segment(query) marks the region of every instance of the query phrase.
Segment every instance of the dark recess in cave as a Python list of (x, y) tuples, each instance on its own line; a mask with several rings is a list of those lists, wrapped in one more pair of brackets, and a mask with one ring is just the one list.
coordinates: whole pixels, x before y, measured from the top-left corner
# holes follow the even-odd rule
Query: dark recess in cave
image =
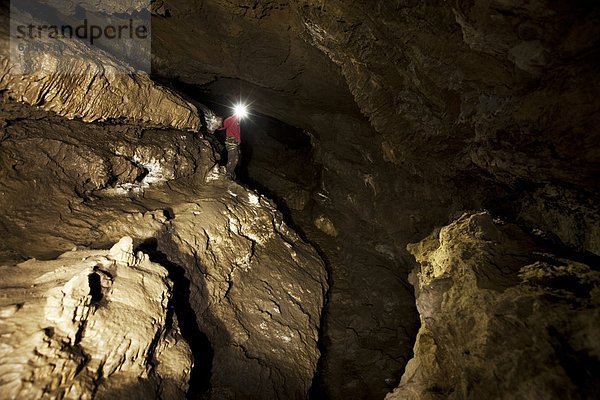
[[(330, 271), (330, 261), (318, 242), (310, 239), (303, 227), (310, 219), (311, 208), (315, 208), (315, 202), (311, 199), (303, 211), (292, 210), (281, 195), (270, 186), (270, 175), (284, 175), (284, 179), (312, 193), (316, 192), (320, 186), (322, 166), (315, 163), (313, 143), (309, 133), (302, 129), (294, 127), (272, 117), (251, 110), (251, 116), (242, 122), (242, 155), (237, 171), (237, 181), (274, 201), (287, 224), (297, 232), (303, 240), (313, 246), (325, 264), (328, 274), (329, 291), (322, 312), (318, 345), (321, 355), (309, 394), (309, 399), (318, 400), (327, 398), (325, 383), (323, 381), (323, 356), (328, 350), (324, 331), (329, 303), (329, 296), (334, 283)], [(207, 106), (224, 119), (231, 114), (231, 104), (235, 104), (237, 100), (230, 97), (216, 96), (205, 90), (178, 83), (176, 87), (185, 96)], [(221, 157), (220, 165), (226, 165), (226, 152), (222, 146), (224, 139), (223, 133), (218, 131), (213, 135), (207, 133), (204, 126), (203, 133), (205, 138), (209, 139), (213, 148)], [(300, 162), (290, 162), (290, 157)], [(302, 219), (304, 223), (297, 223), (298, 218)], [(263, 172), (262, 176), (254, 175)]]
[(96, 272), (91, 273), (93, 274), (88, 275), (88, 283), (90, 288), (90, 292), (91, 300), (92, 304), (98, 304), (102, 300), (103, 296), (102, 292), (101, 279), (100, 275)]
[(597, 386), (597, 379), (600, 374), (600, 361), (596, 358), (583, 351), (578, 351), (572, 348), (568, 341), (553, 327), (548, 327), (548, 333), (551, 339), (551, 343), (559, 357), (559, 361), (572, 380), (577, 384), (579, 393), (582, 399), (598, 399)]
[(137, 249), (149, 255), (151, 261), (158, 263), (167, 269), (169, 273), (169, 277), (173, 282), (173, 306), (182, 335), (190, 347), (194, 358), (194, 366), (191, 372), (187, 399), (192, 400), (203, 398), (202, 396), (210, 391), (210, 381), (212, 368), (213, 350), (209, 339), (200, 329), (196, 321), (196, 315), (190, 303), (190, 282), (185, 276), (185, 268), (170, 261), (167, 255), (157, 249), (159, 241), (155, 238), (149, 238), (139, 245)]

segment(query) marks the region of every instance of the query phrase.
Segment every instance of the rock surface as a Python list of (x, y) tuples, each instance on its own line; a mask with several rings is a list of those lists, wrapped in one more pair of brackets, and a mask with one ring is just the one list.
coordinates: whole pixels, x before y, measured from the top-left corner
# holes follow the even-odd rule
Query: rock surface
[(286, 226), (281, 215), (269, 200), (224, 178), (224, 171), (216, 165), (209, 144), (194, 135), (183, 131), (149, 129), (131, 125), (89, 124), (64, 118), (5, 100), (2, 111), (5, 120), (0, 148), (2, 164), (1, 197), (3, 213), (0, 224), (4, 240), (1, 254), (5, 261), (32, 257), (53, 258), (56, 252), (76, 247), (103, 247), (127, 234), (156, 261), (167, 268), (175, 286), (175, 312), (196, 360), (190, 382), (190, 396), (209, 396), (215, 399), (237, 398), (305, 398), (310, 388), (320, 354), (317, 346), (322, 307), (327, 286), (324, 265), (315, 251)]
[(133, 252), (132, 238), (124, 237), (108, 251), (70, 251), (51, 261), (39, 261), (34, 259), (12, 266), (1, 266), (0, 285), (3, 294), (0, 305), (0, 395), (4, 398), (34, 399), (41, 398), (105, 399), (119, 397), (184, 399), (193, 362), (189, 346), (182, 338), (172, 310), (173, 286), (164, 267), (150, 261), (146, 254)]
[(414, 350), (415, 356), (408, 364), (400, 386), (385, 399), (466, 399), (470, 398), (529, 399), (590, 399), (597, 395), (595, 380), (599, 373), (600, 345), (599, 311), (600, 293), (600, 274), (594, 265), (548, 253), (518, 227), (495, 220), (486, 212), (464, 216), (418, 243), (408, 246), (420, 265), (413, 275), (421, 326)]
[[(153, 2), (153, 74), (195, 97), (210, 93), (227, 107), (241, 96), (253, 104), (254, 111), (280, 120), (294, 132), (305, 132), (310, 144), (300, 150), (291, 148), (289, 141), (270, 142), (263, 123), (254, 119), (243, 128), (253, 152), (248, 168), (249, 178), (275, 197), (303, 236), (318, 246), (332, 282), (320, 339), (324, 353), (312, 393), (334, 399), (378, 399), (397, 386), (412, 351), (419, 318), (407, 276), (415, 264), (405, 245), (425, 238), (435, 226), (446, 225), (467, 210), (487, 209), (528, 229), (537, 228), (558, 247), (565, 243), (576, 252), (599, 254), (599, 206), (598, 89), (597, 49), (600, 42), (600, 9), (591, 1), (559, 2), (470, 1), (304, 0), (293, 2), (204, 0), (162, 1)], [(50, 257), (74, 245), (105, 246), (127, 233), (137, 238), (153, 238), (176, 222), (178, 211), (202, 212), (190, 206), (201, 196), (227, 205), (246, 197), (223, 183), (211, 157), (198, 150), (207, 146), (180, 131), (147, 129), (125, 125), (71, 125), (28, 110), (17, 117), (9, 109), (2, 138), (7, 138), (2, 159), (6, 214), (3, 230), (9, 233), (2, 256), (18, 260), (36, 255)], [(94, 85), (94, 109), (88, 109), (85, 98), (51, 97), (52, 109), (70, 117), (72, 110), (83, 110), (94, 119), (127, 118), (194, 130), (198, 122), (189, 118), (189, 107), (178, 98), (165, 117), (155, 114), (154, 100), (171, 96), (144, 78), (140, 90), (128, 79), (111, 81), (113, 93), (99, 94)], [(31, 91), (33, 99), (58, 81), (77, 94), (81, 90), (55, 75), (50, 82), (24, 76), (26, 90), (11, 80), (15, 98)], [(186, 259), (191, 251), (176, 235), (155, 244), (171, 259)], [(101, 2), (106, 11), (129, 8), (139, 2)], [(123, 94), (122, 87), (135, 90), (148, 105)], [(322, 275), (322, 266), (310, 265), (311, 276)], [(217, 204), (209, 213), (222, 227)], [(98, 2), (78, 0), (65, 3), (89, 6)], [(29, 131), (37, 142), (25, 141)], [(206, 120), (207, 132), (215, 128)]]
[(212, 362), (211, 399), (249, 398), (275, 398), (298, 399), (307, 397), (320, 355), (317, 345), (321, 311), (327, 286), (324, 266), (317, 254), (286, 226), (273, 205), (252, 192), (231, 188), (224, 196), (206, 197), (202, 196), (193, 202), (173, 206), (174, 220), (157, 234), (158, 250), (168, 256), (170, 261), (187, 267), (190, 284), (190, 304), (199, 317), (198, 324), (210, 341), (215, 354)]
[[(190, 84), (192, 93), (199, 85), (228, 101), (239, 93), (251, 93), (256, 110), (311, 133), (318, 180), (307, 186), (298, 176), (280, 182), (294, 167), (268, 146), (254, 148), (253, 161), (264, 147), (263, 159), (277, 161), (253, 167), (262, 187), (270, 188), (289, 206), (294, 221), (311, 241), (318, 244), (329, 265), (333, 283), (327, 310), (321, 388), (328, 398), (379, 398), (395, 386), (410, 354), (419, 319), (406, 275), (414, 266), (405, 244), (423, 239), (434, 227), (447, 224), (466, 210), (487, 209), (530, 228), (538, 228), (578, 251), (598, 254), (598, 145), (598, 95), (597, 47), (600, 40), (599, 8), (587, 1), (565, 3), (538, 1), (526, 4), (510, 1), (391, 1), (306, 0), (293, 2), (189, 1), (165, 5), (170, 14), (154, 19), (156, 75)], [(313, 226), (322, 217), (331, 222), (326, 231), (338, 233), (334, 238)], [(264, 135), (256, 126), (248, 126), (249, 135)], [(285, 152), (293, 160), (294, 152)]]
[[(19, 52), (10, 46), (16, 46), (17, 41), (11, 41), (8, 29), (10, 25), (8, 11), (2, 8), (0, 18), (0, 90), (7, 91), (12, 98), (70, 118), (79, 118), (87, 122), (125, 119), (131, 122), (143, 123), (149, 126), (162, 126), (195, 131), (200, 128), (201, 121), (196, 107), (176, 94), (152, 81), (147, 73), (137, 72), (125, 63), (96, 47), (90, 47), (79, 41), (54, 39), (57, 43), (47, 43), (48, 47), (45, 51), (34, 52), (26, 65), (26, 70), (22, 72), (22, 61), (10, 59)], [(56, 50), (58, 46), (63, 46), (62, 50)], [(15, 14), (11, 18), (19, 18)]]

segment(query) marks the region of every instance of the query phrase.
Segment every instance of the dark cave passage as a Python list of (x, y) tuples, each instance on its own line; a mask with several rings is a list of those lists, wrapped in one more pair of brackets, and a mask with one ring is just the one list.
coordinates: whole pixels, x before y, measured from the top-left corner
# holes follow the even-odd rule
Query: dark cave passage
[[(289, 225), (317, 250), (328, 271), (329, 292), (323, 309), (319, 343), (321, 354), (310, 392), (311, 399), (337, 398), (341, 395), (337, 388), (348, 382), (361, 382), (353, 391), (356, 398), (369, 398), (383, 396), (398, 384), (402, 370), (402, 361), (410, 359), (416, 334), (416, 320), (409, 317), (416, 314), (413, 295), (403, 269), (394, 258), (384, 257), (358, 241), (348, 241), (349, 237), (355, 235), (357, 222), (352, 219), (361, 216), (354, 211), (336, 207), (330, 196), (347, 195), (345, 187), (326, 189), (330, 184), (324, 181), (324, 165), (332, 155), (323, 152), (321, 140), (306, 130), (294, 127), (277, 119), (251, 111), (251, 116), (242, 122), (242, 155), (237, 176), (239, 182), (273, 200)], [(178, 88), (225, 118), (231, 111), (231, 105), (237, 102), (236, 98), (216, 95), (209, 89), (200, 90), (183, 85)], [(349, 325), (356, 310), (361, 310), (359, 319), (379, 319), (379, 328), (362, 331)], [(344, 220), (343, 229), (338, 228), (334, 236), (327, 230), (327, 216), (333, 212)], [(373, 263), (387, 272), (364, 284), (365, 269)], [(357, 152), (355, 144), (340, 142), (336, 147), (352, 157)], [(393, 306), (383, 314), (375, 310), (373, 304), (380, 300), (389, 301)], [(407, 327), (401, 332), (395, 332), (392, 326), (399, 317)], [(355, 336), (359, 337), (359, 343), (349, 347), (339, 345)], [(354, 195), (360, 195), (372, 189), (367, 185), (360, 185)], [(375, 233), (367, 233), (366, 243), (373, 242)], [(350, 304), (340, 308), (340, 297)], [(205, 133), (215, 148), (215, 138)], [(367, 373), (362, 365), (371, 365)], [(221, 144), (225, 138), (216, 136)], [(340, 288), (335, 285), (339, 276)], [(340, 178), (330, 177), (334, 182)], [(221, 166), (226, 162), (222, 157)], [(336, 300), (332, 305), (332, 295)], [(254, 106), (260, 108), (260, 102)]]
[[(598, 397), (594, 381), (599, 369), (600, 251), (600, 78), (600, 7), (591, 1), (549, 2), (466, 1), (306, 0), (288, 2), (177, 0), (137, 1), (29, 0), (0, 5), (0, 266), (0, 345), (2, 349), (0, 398), (140, 398), (224, 400), (238, 399), (399, 400), (518, 398), (583, 400)], [(241, 156), (235, 180), (225, 168), (227, 150), (236, 156), (237, 149), (215, 125), (240, 102), (250, 106), (250, 116), (241, 120)], [(23, 31), (45, 33), (49, 24), (100, 28), (98, 43), (66, 37), (32, 37)], [(129, 22), (130, 38), (109, 35), (122, 21)], [(235, 122), (228, 137), (238, 135)]]

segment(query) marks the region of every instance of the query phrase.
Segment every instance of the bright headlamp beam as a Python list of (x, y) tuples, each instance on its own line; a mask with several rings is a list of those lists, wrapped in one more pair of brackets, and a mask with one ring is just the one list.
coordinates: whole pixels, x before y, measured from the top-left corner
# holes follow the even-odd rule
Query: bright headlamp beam
[(246, 105), (242, 104), (238, 104), (234, 106), (234, 113), (237, 117), (241, 118), (245, 118), (248, 114), (248, 109)]

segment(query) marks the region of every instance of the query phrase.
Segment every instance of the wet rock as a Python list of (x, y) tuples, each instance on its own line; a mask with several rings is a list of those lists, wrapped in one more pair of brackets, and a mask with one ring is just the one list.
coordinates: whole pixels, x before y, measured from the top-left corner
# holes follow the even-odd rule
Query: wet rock
[(409, 246), (420, 265), (412, 275), (422, 324), (414, 348), (415, 356), (408, 364), (399, 387), (386, 399), (539, 398), (560, 398), (584, 399), (595, 397), (594, 377), (598, 374), (599, 349), (598, 311), (600, 275), (593, 265), (551, 254), (517, 227), (494, 220), (486, 212), (466, 215), (420, 242)]
[(1, 355), (0, 373), (3, 378), (0, 384), (0, 392), (3, 398), (40, 398), (44, 397), (71, 398), (114, 398), (126, 393), (129, 398), (160, 395), (170, 399), (183, 399), (188, 388), (189, 376), (193, 362), (189, 346), (183, 339), (170, 309), (173, 293), (173, 287), (165, 268), (150, 261), (144, 253), (133, 254), (132, 238), (124, 237), (108, 251), (70, 251), (51, 261), (30, 260), (13, 266), (3, 266), (0, 281), (3, 293), (0, 307)]
[[(285, 224), (274, 204), (257, 193), (224, 178), (225, 171), (216, 165), (210, 145), (192, 134), (180, 131), (146, 129), (129, 125), (89, 124), (69, 120), (6, 100), (3, 111), (11, 122), (6, 128), (11, 139), (1, 141), (2, 163), (2, 208), (10, 211), (2, 215), (2, 259), (52, 258), (55, 252), (77, 247), (102, 247), (126, 235), (132, 238), (121, 241), (110, 252), (112, 259), (131, 262), (131, 246), (139, 247), (168, 270), (178, 297), (175, 313), (195, 357), (195, 367), (191, 370), (190, 393), (220, 399), (242, 396), (249, 398), (305, 398), (310, 388), (320, 354), (317, 344), (327, 283), (325, 268), (318, 254)], [(118, 157), (148, 170), (141, 181), (118, 183), (113, 179), (110, 161)], [(164, 364), (156, 368), (157, 374), (171, 374), (178, 369), (167, 360), (181, 352), (176, 349), (166, 349), (162, 357)], [(129, 393), (125, 385), (120, 393)], [(52, 135), (62, 135), (60, 142)]]

